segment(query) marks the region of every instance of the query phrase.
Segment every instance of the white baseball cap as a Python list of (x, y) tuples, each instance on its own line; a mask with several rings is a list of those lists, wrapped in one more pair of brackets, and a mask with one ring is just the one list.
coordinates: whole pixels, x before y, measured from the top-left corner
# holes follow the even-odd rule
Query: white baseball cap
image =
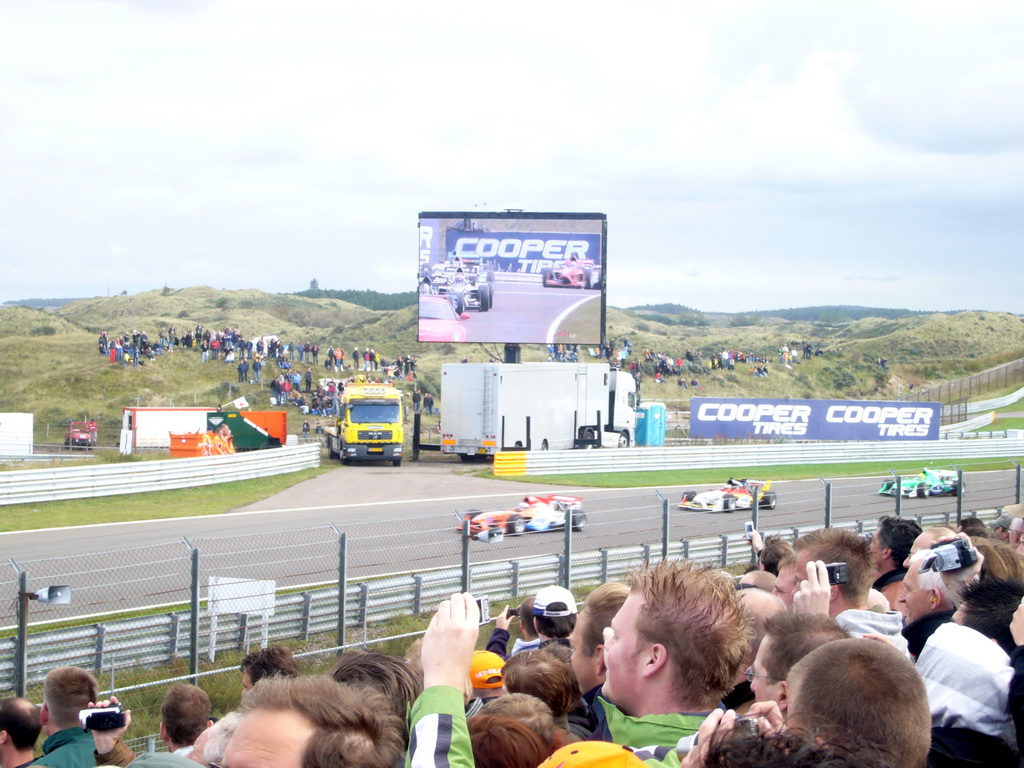
[(558, 617), (563, 617), (577, 614), (577, 607), (573, 595), (565, 588), (558, 586), (549, 586), (538, 591), (534, 601), (533, 616)]

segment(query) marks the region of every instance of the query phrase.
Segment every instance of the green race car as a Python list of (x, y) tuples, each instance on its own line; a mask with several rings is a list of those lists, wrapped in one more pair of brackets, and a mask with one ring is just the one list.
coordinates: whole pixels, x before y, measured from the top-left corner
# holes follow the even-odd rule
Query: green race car
[[(959, 494), (959, 481), (957, 472), (950, 470), (939, 470), (926, 468), (915, 477), (903, 477), (899, 488), (903, 498), (924, 498), (934, 496), (955, 496)], [(897, 484), (895, 480), (886, 480), (879, 491), (880, 495), (897, 496)]]

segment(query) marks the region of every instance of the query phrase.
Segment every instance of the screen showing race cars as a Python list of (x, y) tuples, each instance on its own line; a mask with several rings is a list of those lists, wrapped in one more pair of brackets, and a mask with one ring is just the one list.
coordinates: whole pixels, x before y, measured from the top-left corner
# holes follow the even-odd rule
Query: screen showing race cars
[(605, 306), (606, 215), (598, 213), (459, 212), (423, 212), (419, 214), (418, 290), (419, 294), (418, 340), (422, 342), (487, 342), (525, 344), (599, 345), (603, 338)]

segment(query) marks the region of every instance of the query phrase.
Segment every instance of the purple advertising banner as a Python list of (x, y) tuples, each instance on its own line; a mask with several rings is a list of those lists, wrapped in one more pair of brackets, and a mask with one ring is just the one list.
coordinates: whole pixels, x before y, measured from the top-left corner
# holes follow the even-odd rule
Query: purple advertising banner
[(714, 398), (696, 397), (691, 399), (691, 437), (741, 439), (778, 437), (817, 441), (855, 441), (938, 440), (941, 415), (941, 403), (885, 401), (865, 401)]

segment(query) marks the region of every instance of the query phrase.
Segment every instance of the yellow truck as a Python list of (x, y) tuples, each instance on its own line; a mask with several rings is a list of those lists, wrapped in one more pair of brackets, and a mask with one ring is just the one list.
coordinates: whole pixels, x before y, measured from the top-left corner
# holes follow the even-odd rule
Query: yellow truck
[(332, 459), (339, 459), (343, 465), (355, 461), (390, 461), (396, 467), (401, 465), (404, 439), (404, 407), (401, 389), (390, 384), (375, 382), (356, 381), (346, 384), (339, 401), (339, 413), (333, 425), (325, 428), (328, 455)]

